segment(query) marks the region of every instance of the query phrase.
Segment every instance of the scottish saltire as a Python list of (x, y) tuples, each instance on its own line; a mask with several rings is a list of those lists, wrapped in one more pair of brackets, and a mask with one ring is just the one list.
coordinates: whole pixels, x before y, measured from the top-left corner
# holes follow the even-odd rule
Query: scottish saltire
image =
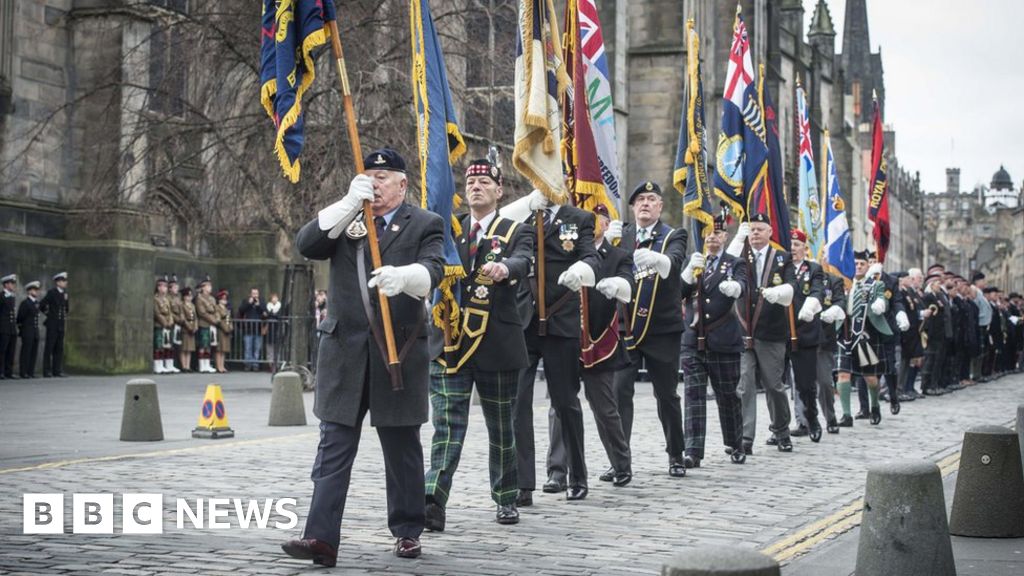
[(824, 203), (823, 207), (824, 233), (824, 243), (822, 265), (828, 271), (841, 276), (848, 282), (852, 282), (855, 272), (853, 244), (835, 162), (830, 143), (829, 132), (825, 129), (823, 137), (823, 154), (825, 161), (823, 181)]
[(597, 154), (607, 197), (614, 202), (616, 208), (622, 211), (624, 201), (620, 186), (621, 180), (618, 165), (614, 110), (610, 77), (602, 31), (595, 0), (578, 0), (578, 14), (588, 110)]
[(778, 249), (790, 250), (790, 228), (788, 207), (782, 183), (781, 149), (779, 144), (775, 109), (764, 85), (764, 65), (760, 65), (759, 77), (756, 86), (756, 98), (747, 101), (744, 110), (744, 148), (746, 157), (743, 168), (743, 179), (747, 197), (747, 214), (763, 213), (769, 216), (772, 227), (771, 244)]
[(890, 225), (887, 188), (887, 165), (884, 155), (884, 135), (880, 107), (876, 96), (873, 100), (873, 110), (874, 114), (872, 136), (871, 167), (872, 173), (871, 184), (869, 190), (868, 219), (873, 225), (873, 237), (875, 241), (878, 261), (884, 262), (890, 242)]
[(706, 135), (702, 78), (699, 56), (699, 37), (694, 28), (693, 18), (686, 22), (687, 38), (687, 70), (684, 93), (686, 97), (683, 108), (673, 176), (674, 187), (684, 196), (683, 213), (692, 218), (696, 226), (695, 235), (697, 251), (703, 251), (704, 238), (713, 231), (714, 216), (707, 174)]
[(733, 213), (740, 218), (745, 217), (747, 202), (744, 179), (747, 150), (744, 138), (744, 111), (750, 103), (756, 101), (756, 87), (747, 31), (738, 5), (734, 23), (734, 32), (730, 50), (725, 86), (721, 129), (716, 154), (716, 168), (714, 178), (714, 192), (725, 201)]
[(466, 276), (453, 238), (460, 233), (453, 211), (460, 201), (456, 193), (451, 166), (467, 149), (458, 126), (447, 77), (444, 57), (431, 14), (428, 0), (410, 0), (410, 28), (412, 32), (412, 77), (413, 99), (417, 121), (417, 138), (420, 168), (421, 198), (422, 207), (441, 216), (445, 223), (444, 246), (445, 266), (444, 275), (435, 294), (433, 312), (435, 324), (443, 328), (445, 311), (454, 335), (460, 325), (458, 300), (452, 289), (454, 282)]
[(824, 231), (820, 198), (814, 164), (813, 145), (811, 137), (809, 115), (805, 92), (798, 81), (796, 91), (798, 111), (799, 135), (798, 199), (799, 213), (799, 226), (807, 235), (810, 254), (814, 259), (821, 260), (824, 243)]
[(315, 79), (314, 51), (329, 40), (325, 23), (336, 19), (333, 0), (263, 0), (261, 31), (260, 99), (264, 108), (273, 121), (276, 129), (274, 148), (285, 176), (293, 183), (299, 182), (301, 170), (299, 158), (304, 143), (302, 98)]
[(570, 83), (563, 60), (559, 31), (552, 0), (521, 0), (519, 11), (519, 22), (515, 68), (515, 120), (513, 166), (554, 203), (564, 204), (569, 200), (563, 177), (561, 154), (562, 120), (559, 103), (561, 95)]

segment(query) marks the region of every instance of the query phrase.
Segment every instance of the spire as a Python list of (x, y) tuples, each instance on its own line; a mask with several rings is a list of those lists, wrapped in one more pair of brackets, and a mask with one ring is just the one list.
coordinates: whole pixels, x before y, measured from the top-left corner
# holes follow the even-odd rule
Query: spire
[(870, 53), (870, 42), (868, 22), (866, 0), (847, 0), (845, 10), (843, 45), (843, 54), (848, 57), (862, 57)]
[(836, 33), (828, 6), (825, 0), (818, 0), (813, 14), (808, 33), (808, 37), (823, 36), (830, 36), (834, 37)]

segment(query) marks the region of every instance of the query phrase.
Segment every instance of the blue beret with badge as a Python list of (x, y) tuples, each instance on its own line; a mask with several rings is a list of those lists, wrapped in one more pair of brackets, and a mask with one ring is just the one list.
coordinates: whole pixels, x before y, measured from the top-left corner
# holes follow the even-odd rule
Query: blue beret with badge
[(644, 181), (637, 185), (628, 198), (628, 202), (631, 206), (635, 199), (639, 194), (646, 193), (652, 193), (662, 196), (662, 191), (657, 183), (647, 180), (649, 181)]
[(406, 171), (406, 162), (395, 150), (388, 148), (381, 148), (370, 153), (364, 159), (364, 169), (369, 170), (385, 170), (403, 173), (403, 175)]

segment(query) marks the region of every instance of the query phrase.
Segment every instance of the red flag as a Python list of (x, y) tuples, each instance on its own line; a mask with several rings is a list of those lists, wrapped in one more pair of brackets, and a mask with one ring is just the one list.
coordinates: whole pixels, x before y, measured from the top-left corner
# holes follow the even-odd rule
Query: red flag
[(876, 98), (873, 103), (874, 113), (872, 140), (872, 180), (870, 190), (868, 218), (874, 224), (873, 233), (879, 262), (884, 262), (890, 242), (890, 224), (887, 189), (887, 166), (884, 154), (884, 135), (879, 103)]

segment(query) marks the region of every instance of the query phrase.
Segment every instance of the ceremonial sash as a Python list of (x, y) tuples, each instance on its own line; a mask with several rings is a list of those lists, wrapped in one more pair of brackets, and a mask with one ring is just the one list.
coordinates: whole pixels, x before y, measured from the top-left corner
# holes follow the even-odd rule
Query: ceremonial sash
[[(584, 368), (590, 368), (611, 357), (617, 349), (619, 341), (618, 327), (619, 321), (619, 314), (617, 308), (609, 324), (597, 338), (590, 339), (587, 347), (581, 347), (581, 351), (580, 358)], [(589, 330), (589, 327), (584, 326), (582, 330)]]
[[(659, 284), (660, 277), (654, 269), (649, 267), (639, 271), (634, 264), (634, 275), (637, 285), (637, 295), (633, 303), (633, 307), (625, 339), (628, 350), (633, 350), (641, 343), (647, 334), (655, 301), (657, 288)], [(668, 242), (675, 230), (660, 222), (657, 229), (659, 238), (653, 241), (650, 249), (663, 254), (667, 248)]]

